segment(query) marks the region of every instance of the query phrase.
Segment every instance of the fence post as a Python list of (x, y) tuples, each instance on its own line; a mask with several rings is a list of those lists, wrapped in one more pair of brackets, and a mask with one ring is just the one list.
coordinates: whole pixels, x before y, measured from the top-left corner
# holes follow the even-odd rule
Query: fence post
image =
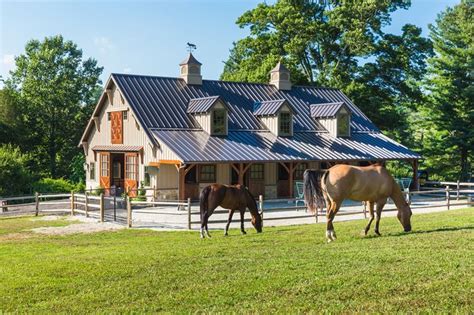
[(0, 204), (1, 210), (2, 213), (7, 212), (8, 212), (7, 204), (7, 200), (0, 200)]
[(37, 192), (35, 192), (35, 216), (38, 216), (39, 212), (39, 193)]
[(365, 201), (361, 202), (363, 203), (363, 210), (364, 218), (367, 218), (367, 202)]
[(156, 202), (157, 198), (157, 192), (156, 185), (154, 185), (153, 188), (153, 201)]
[(105, 213), (104, 204), (104, 193), (101, 193), (100, 196), (100, 222), (104, 222)]
[(88, 210), (89, 206), (88, 208), (88, 192), (86, 191), (84, 192), (85, 198), (85, 213), (86, 217), (89, 217)]
[(409, 188), (406, 188), (406, 202), (409, 204), (407, 205), (411, 205), (411, 196)]
[(457, 180), (457, 189), (456, 200), (459, 200), (460, 196), (460, 182), (461, 181)]
[(262, 222), (262, 227), (263, 225), (263, 195), (259, 195), (259, 211), (261, 216)]
[(126, 198), (127, 202), (127, 227), (130, 228), (132, 227), (132, 208), (131, 199), (128, 195)]
[(74, 201), (75, 198), (74, 191), (71, 191), (71, 215), (74, 216), (75, 199)]
[(192, 219), (191, 212), (191, 198), (188, 198), (187, 201), (188, 220), (188, 230), (191, 230), (192, 229), (191, 222), (192, 222), (191, 219)]
[(113, 200), (114, 206), (113, 204), (114, 217), (114, 221), (116, 221), (116, 195), (114, 194)]
[(446, 196), (447, 210), (450, 210), (450, 189), (448, 184), (446, 187)]

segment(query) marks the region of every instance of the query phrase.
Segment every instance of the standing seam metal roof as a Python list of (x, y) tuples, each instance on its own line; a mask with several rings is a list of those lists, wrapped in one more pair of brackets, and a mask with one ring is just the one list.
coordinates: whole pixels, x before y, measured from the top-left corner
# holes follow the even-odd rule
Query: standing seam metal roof
[(314, 104), (310, 105), (311, 117), (316, 118), (322, 118), (335, 117), (335, 116), (340, 109), (340, 108), (344, 106), (344, 102), (336, 102), (334, 103), (318, 104)]
[(254, 115), (258, 116), (271, 115), (275, 115), (285, 103), (289, 103), (284, 99), (279, 99), (281, 100), (274, 100), (268, 101), (258, 102), (258, 108), (254, 111)]
[(211, 97), (195, 98), (191, 99), (188, 104), (187, 113), (199, 113), (208, 112), (211, 107), (219, 100), (219, 96), (209, 96)]

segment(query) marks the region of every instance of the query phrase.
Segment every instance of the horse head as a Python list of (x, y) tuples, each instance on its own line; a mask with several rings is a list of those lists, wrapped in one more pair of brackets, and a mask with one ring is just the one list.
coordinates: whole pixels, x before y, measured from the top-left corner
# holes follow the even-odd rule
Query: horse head
[(259, 213), (257, 204), (252, 194), (248, 189), (249, 188), (245, 187), (245, 190), (247, 202), (247, 207), (250, 211), (251, 215), (251, 222), (255, 229), (256, 229), (257, 233), (261, 233), (263, 228), (263, 224), (262, 213)]
[(258, 210), (256, 214), (252, 213), (251, 212), (252, 216), (251, 222), (255, 229), (256, 229), (257, 233), (261, 233), (263, 228), (263, 226), (262, 213), (258, 213)]
[(410, 206), (406, 202), (405, 205), (399, 207), (397, 217), (403, 227), (405, 232), (410, 232), (411, 230), (411, 220), (412, 212)]

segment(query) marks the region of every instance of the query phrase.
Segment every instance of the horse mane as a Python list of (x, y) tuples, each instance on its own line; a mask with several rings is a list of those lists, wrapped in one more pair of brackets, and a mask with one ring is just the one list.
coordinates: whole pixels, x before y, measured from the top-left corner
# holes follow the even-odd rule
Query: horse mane
[[(247, 199), (250, 198), (249, 203), (251, 199), (252, 204), (255, 206), (255, 209), (258, 215), (258, 206), (256, 202), (255, 198), (248, 188), (249, 187), (243, 186), (244, 190), (245, 190)], [(249, 208), (250, 212), (251, 211), (253, 210)]]
[(309, 169), (304, 172), (303, 179), (304, 199), (307, 206), (311, 213), (315, 213), (318, 207), (322, 207), (325, 203), (323, 192), (321, 185), (321, 181), (326, 179), (327, 175), (330, 172), (327, 170), (311, 170)]

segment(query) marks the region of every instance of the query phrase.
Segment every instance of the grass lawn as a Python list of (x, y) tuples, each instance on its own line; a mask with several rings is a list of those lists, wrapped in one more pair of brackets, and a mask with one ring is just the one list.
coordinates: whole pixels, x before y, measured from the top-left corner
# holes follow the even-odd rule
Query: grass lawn
[(211, 231), (214, 238), (200, 241), (198, 232), (158, 232), (134, 229), (103, 233), (62, 236), (48, 236), (33, 234), (27, 230), (33, 227), (72, 224), (67, 221), (33, 221), (29, 218), (0, 219), (0, 312), (174, 312), (283, 312), (313, 311), (346, 312), (451, 312), (472, 313), (474, 309), (474, 208), (412, 216), (413, 233), (403, 234), (401, 226), (395, 218), (381, 218), (381, 237), (361, 237), (360, 233), (366, 221), (339, 222), (335, 223), (338, 239), (335, 243), (325, 244), (325, 224), (270, 228), (265, 228), (261, 235), (250, 229), (245, 237), (231, 229), (229, 237), (224, 238), (222, 231)]

